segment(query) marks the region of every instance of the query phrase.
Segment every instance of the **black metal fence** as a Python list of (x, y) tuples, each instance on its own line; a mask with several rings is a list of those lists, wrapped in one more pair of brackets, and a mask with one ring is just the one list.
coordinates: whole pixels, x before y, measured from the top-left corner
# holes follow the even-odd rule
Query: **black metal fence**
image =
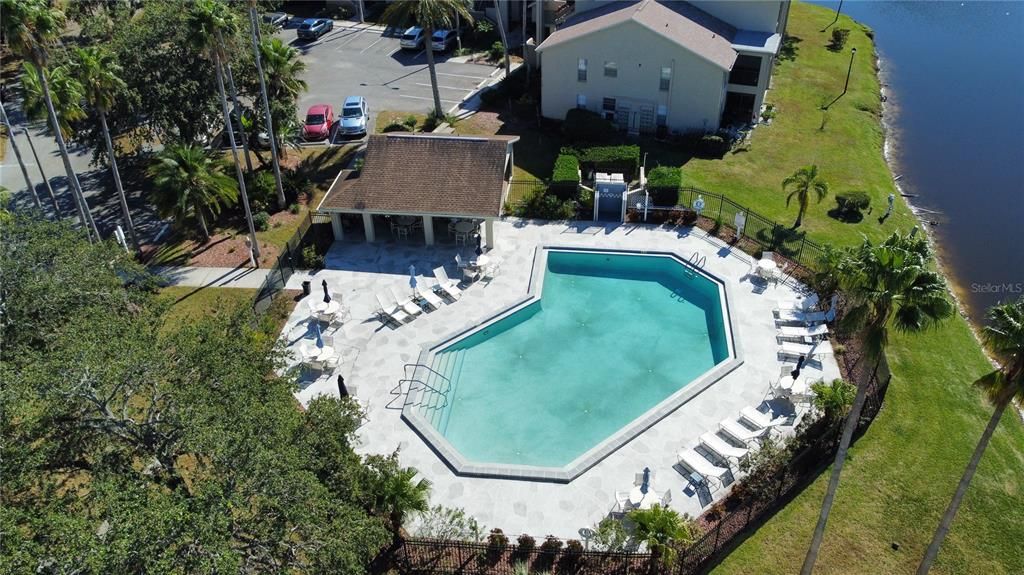
[[(762, 522), (794, 496), (820, 473), (834, 457), (843, 425), (842, 419), (826, 428), (792, 457), (784, 468), (759, 491), (760, 496), (745, 498), (729, 506), (729, 497), (717, 504), (725, 508), (715, 521), (704, 521), (708, 528), (693, 544), (678, 548), (674, 560), (670, 565), (655, 562), (650, 553), (613, 552), (581, 549), (576, 544), (559, 544), (556, 551), (540, 543), (525, 549), (513, 543), (502, 546), (492, 546), (484, 542), (437, 540), (414, 538), (403, 539), (394, 550), (393, 561), (400, 573), (410, 575), (486, 574), (491, 575), (515, 575), (516, 565), (522, 563), (537, 571), (549, 570), (556, 574), (599, 575), (655, 574), (660, 575), (694, 575), (703, 571), (721, 554), (732, 549), (736, 536)], [(858, 423), (857, 434), (863, 433), (879, 411), (891, 377), (885, 357), (877, 364), (851, 353), (843, 356), (844, 365), (852, 380), (867, 387), (867, 400)]]
[[(288, 280), (297, 269), (313, 267), (316, 263), (308, 260), (314, 254), (323, 257), (333, 240), (330, 215), (325, 213), (309, 211), (290, 240), (288, 240), (256, 295), (253, 304), (253, 309), (256, 314), (261, 314), (268, 309), (275, 296), (287, 285)], [(312, 247), (312, 253), (305, 250)]]
[(542, 193), (547, 191), (549, 184), (547, 181), (539, 180), (514, 180), (509, 183), (508, 193), (506, 199), (506, 205), (512, 206), (524, 200), (534, 193)]

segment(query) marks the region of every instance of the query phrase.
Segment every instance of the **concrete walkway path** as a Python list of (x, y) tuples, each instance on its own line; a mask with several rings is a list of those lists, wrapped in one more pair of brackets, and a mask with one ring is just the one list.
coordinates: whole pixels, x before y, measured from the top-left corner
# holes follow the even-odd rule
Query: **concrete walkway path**
[(257, 289), (262, 285), (267, 276), (272, 270), (268, 268), (255, 269), (247, 267), (238, 267), (232, 268), (218, 267), (173, 266), (175, 267), (159, 267), (153, 268), (154, 273), (164, 278), (169, 286), (206, 287), (244, 288)]

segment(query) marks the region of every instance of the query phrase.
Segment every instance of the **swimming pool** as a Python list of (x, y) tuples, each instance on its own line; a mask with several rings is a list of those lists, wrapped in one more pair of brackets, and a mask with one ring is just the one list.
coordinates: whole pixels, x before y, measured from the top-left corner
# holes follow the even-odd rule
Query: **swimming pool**
[[(585, 466), (584, 456), (598, 448), (601, 458), (645, 428), (643, 418), (659, 406), (663, 416), (693, 395), (682, 393), (715, 368), (734, 359), (732, 336), (727, 320), (727, 302), (720, 282), (672, 256), (548, 250), (538, 259), (540, 295), (486, 323), (436, 347), (429, 356), (428, 389), (417, 399), (415, 413), (432, 428), (431, 436), (443, 438), (465, 463), (476, 463), (474, 474), (487, 467), (535, 472), (548, 479), (556, 470), (568, 477), (570, 467)], [(636, 432), (623, 434), (624, 428), (638, 422), (642, 425)]]

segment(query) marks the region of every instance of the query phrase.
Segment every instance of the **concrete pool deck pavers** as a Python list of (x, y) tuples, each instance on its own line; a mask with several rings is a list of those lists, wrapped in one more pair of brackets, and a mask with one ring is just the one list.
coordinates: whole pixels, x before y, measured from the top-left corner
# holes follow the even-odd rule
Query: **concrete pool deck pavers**
[[(563, 223), (508, 220), (495, 223), (495, 248), (488, 254), (501, 261), (501, 274), (492, 280), (467, 287), (461, 299), (424, 314), (399, 328), (384, 327), (377, 318), (375, 294), (393, 287), (402, 294), (408, 291), (408, 267), (415, 264), (422, 288), (434, 285), (431, 269), (444, 264), (454, 279), (456, 248), (392, 243), (371, 244), (336, 242), (328, 253), (325, 271), (294, 274), (286, 287), (298, 290), (303, 280), (312, 280), (317, 288), (323, 279), (351, 310), (351, 320), (336, 330), (329, 330), (342, 354), (341, 367), (327, 378), (301, 380), (296, 397), (304, 405), (319, 394), (338, 395), (336, 375), (343, 375), (347, 387), (367, 410), (368, 419), (360, 430), (359, 453), (390, 453), (399, 448), (401, 465), (414, 467), (433, 484), (431, 503), (462, 508), (489, 528), (499, 527), (507, 533), (577, 537), (579, 528), (593, 526), (614, 507), (616, 491), (629, 491), (635, 474), (647, 466), (657, 474), (653, 486), (659, 492), (673, 490), (671, 508), (696, 517), (707, 505), (707, 494), (694, 492), (676, 463), (676, 452), (682, 447), (695, 445), (700, 434), (717, 430), (721, 419), (735, 418), (743, 407), (761, 405), (768, 392), (768, 382), (778, 378), (780, 366), (772, 311), (779, 300), (796, 296), (794, 283), (766, 286), (749, 282), (750, 257), (699, 230), (577, 222)], [(400, 417), (405, 398), (397, 388), (406, 364), (416, 363), (424, 347), (475, 325), (526, 298), (536, 250), (546, 244), (572, 248), (673, 252), (686, 261), (694, 251), (707, 258), (706, 268), (729, 286), (729, 302), (738, 353), (744, 358), (744, 363), (568, 483), (460, 476)], [(291, 346), (308, 336), (308, 310), (301, 301), (285, 326), (281, 337)], [(819, 364), (813, 361), (805, 374), (814, 379), (839, 378), (838, 365), (828, 356)], [(462, 256), (470, 256), (470, 250), (462, 247)], [(712, 492), (716, 500), (726, 491)]]

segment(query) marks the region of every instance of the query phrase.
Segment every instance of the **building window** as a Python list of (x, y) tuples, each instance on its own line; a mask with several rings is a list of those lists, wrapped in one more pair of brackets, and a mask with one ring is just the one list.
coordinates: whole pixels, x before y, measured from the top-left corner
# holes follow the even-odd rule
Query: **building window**
[(616, 109), (616, 100), (613, 98), (603, 98), (602, 107), (603, 111), (609, 111), (614, 112)]
[(757, 86), (759, 81), (759, 77), (762, 60), (759, 56), (739, 55), (729, 76), (729, 83), (733, 84), (749, 86)]
[(604, 64), (604, 76), (606, 77), (617, 78), (617, 64), (612, 61), (606, 61)]
[(672, 72), (672, 67), (662, 67), (660, 75), (660, 91), (668, 91), (670, 88)]
[(659, 105), (657, 109), (656, 120), (656, 126), (667, 126), (667, 106), (663, 105)]
[(576, 107), (580, 109), (586, 109), (586, 98), (585, 94), (577, 94), (576, 99)]
[(587, 82), (587, 60), (581, 57), (578, 61), (578, 74), (577, 78), (579, 82)]

